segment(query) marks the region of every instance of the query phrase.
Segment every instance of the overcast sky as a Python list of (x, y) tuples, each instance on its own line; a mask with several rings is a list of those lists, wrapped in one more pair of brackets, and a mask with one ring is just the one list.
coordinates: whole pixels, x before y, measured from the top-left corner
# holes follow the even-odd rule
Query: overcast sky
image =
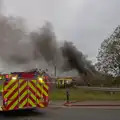
[(51, 22), (53, 24), (54, 28), (59, 40), (66, 40), (73, 41), (76, 45), (83, 53), (88, 55), (89, 57), (90, 58), (94, 60), (96, 56), (101, 43), (105, 38), (107, 38), (120, 23), (120, 0), (4, 0), (4, 8), (3, 10), (5, 14), (10, 15), (21, 16), (25, 18), (29, 27), (30, 30), (35, 29), (43, 25), (44, 21), (47, 20)]

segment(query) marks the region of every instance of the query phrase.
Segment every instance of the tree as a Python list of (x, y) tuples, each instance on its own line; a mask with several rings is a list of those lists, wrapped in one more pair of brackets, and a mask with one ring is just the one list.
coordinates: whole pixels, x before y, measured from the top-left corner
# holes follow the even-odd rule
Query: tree
[(96, 65), (97, 70), (106, 74), (111, 74), (117, 76), (119, 76), (120, 74), (120, 26), (118, 26), (110, 37), (102, 42), (101, 46), (98, 53), (97, 60), (98, 58), (98, 63)]

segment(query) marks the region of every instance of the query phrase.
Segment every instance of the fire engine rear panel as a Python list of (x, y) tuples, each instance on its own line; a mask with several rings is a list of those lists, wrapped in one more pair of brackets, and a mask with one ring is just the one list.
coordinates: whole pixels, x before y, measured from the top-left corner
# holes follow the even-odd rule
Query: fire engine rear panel
[(25, 79), (27, 80), (23, 79), (16, 79), (16, 80), (12, 78), (10, 79), (11, 80), (5, 81), (3, 89), (3, 106), (4, 110), (12, 110), (28, 108), (39, 107), (39, 108), (43, 107), (42, 108), (47, 106), (48, 104), (48, 86), (44, 81), (43, 79), (42, 82), (40, 78), (40, 80), (38, 79)]

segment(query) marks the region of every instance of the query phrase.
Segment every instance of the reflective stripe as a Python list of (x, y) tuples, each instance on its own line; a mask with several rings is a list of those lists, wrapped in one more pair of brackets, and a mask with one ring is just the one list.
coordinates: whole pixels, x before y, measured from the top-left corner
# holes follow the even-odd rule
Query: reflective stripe
[(7, 85), (4, 86), (4, 90), (8, 90), (9, 87), (14, 83), (15, 83), (15, 80), (10, 80)]
[(20, 85), (19, 92), (20, 96), (19, 94), (19, 100), (20, 104), (19, 102), (19, 108), (24, 108), (25, 104), (27, 104), (27, 98), (28, 94), (27, 87), (27, 81), (23, 80), (20, 80)]
[(39, 81), (35, 80), (27, 80), (29, 81), (21, 79), (19, 80), (10, 80), (6, 82), (5, 82), (4, 86), (3, 97), (6, 98), (7, 102), (6, 106), (4, 106), (6, 110), (11, 110), (27, 107), (37, 107), (37, 106), (41, 107), (45, 107), (44, 102), (45, 102), (45, 98), (49, 97), (48, 96), (48, 85), (43, 81), (42, 85)]
[(27, 104), (27, 99), (23, 99), (25, 100), (19, 105), (19, 108), (24, 108), (25, 104)]
[(31, 94), (31, 96), (36, 102), (36, 96), (33, 94)]
[(19, 97), (19, 101), (20, 101), (27, 95), (27, 91), (26, 91), (21, 95)]
[(19, 92), (20, 92), (27, 86), (27, 82), (25, 82), (21, 87), (20, 85)]
[(45, 107), (41, 102), (40, 105), (39, 103), (40, 107), (43, 107), (41, 108)]
[[(37, 103), (36, 99), (37, 101), (36, 94), (37, 90), (36, 89), (36, 80), (31, 80), (29, 83), (29, 90), (30, 94), (28, 102), (29, 101), (31, 105), (32, 106), (34, 106), (32, 107), (36, 106), (36, 101)], [(32, 101), (32, 102), (31, 103), (31, 101)]]
[(34, 102), (30, 99), (28, 101), (31, 106), (35, 106)]
[(15, 104), (12, 104), (10, 108), (9, 109), (9, 110), (13, 110), (16, 106), (18, 104), (18, 100), (17, 100), (13, 103)]
[(39, 83), (38, 86), (38, 87), (42, 93), (46, 96), (48, 96), (48, 94)]
[(11, 90), (10, 90), (6, 93), (4, 97), (7, 98), (18, 86), (18, 84), (14, 84), (16, 85), (12, 87)]

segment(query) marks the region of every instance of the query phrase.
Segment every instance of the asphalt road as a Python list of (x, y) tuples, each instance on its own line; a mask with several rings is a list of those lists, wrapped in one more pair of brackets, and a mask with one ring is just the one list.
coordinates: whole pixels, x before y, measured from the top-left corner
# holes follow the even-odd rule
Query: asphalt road
[(101, 109), (95, 108), (45, 108), (47, 109), (37, 110), (27, 110), (14, 112), (4, 113), (1, 112), (0, 115), (0, 120), (120, 120), (120, 109), (115, 109), (99, 108)]

